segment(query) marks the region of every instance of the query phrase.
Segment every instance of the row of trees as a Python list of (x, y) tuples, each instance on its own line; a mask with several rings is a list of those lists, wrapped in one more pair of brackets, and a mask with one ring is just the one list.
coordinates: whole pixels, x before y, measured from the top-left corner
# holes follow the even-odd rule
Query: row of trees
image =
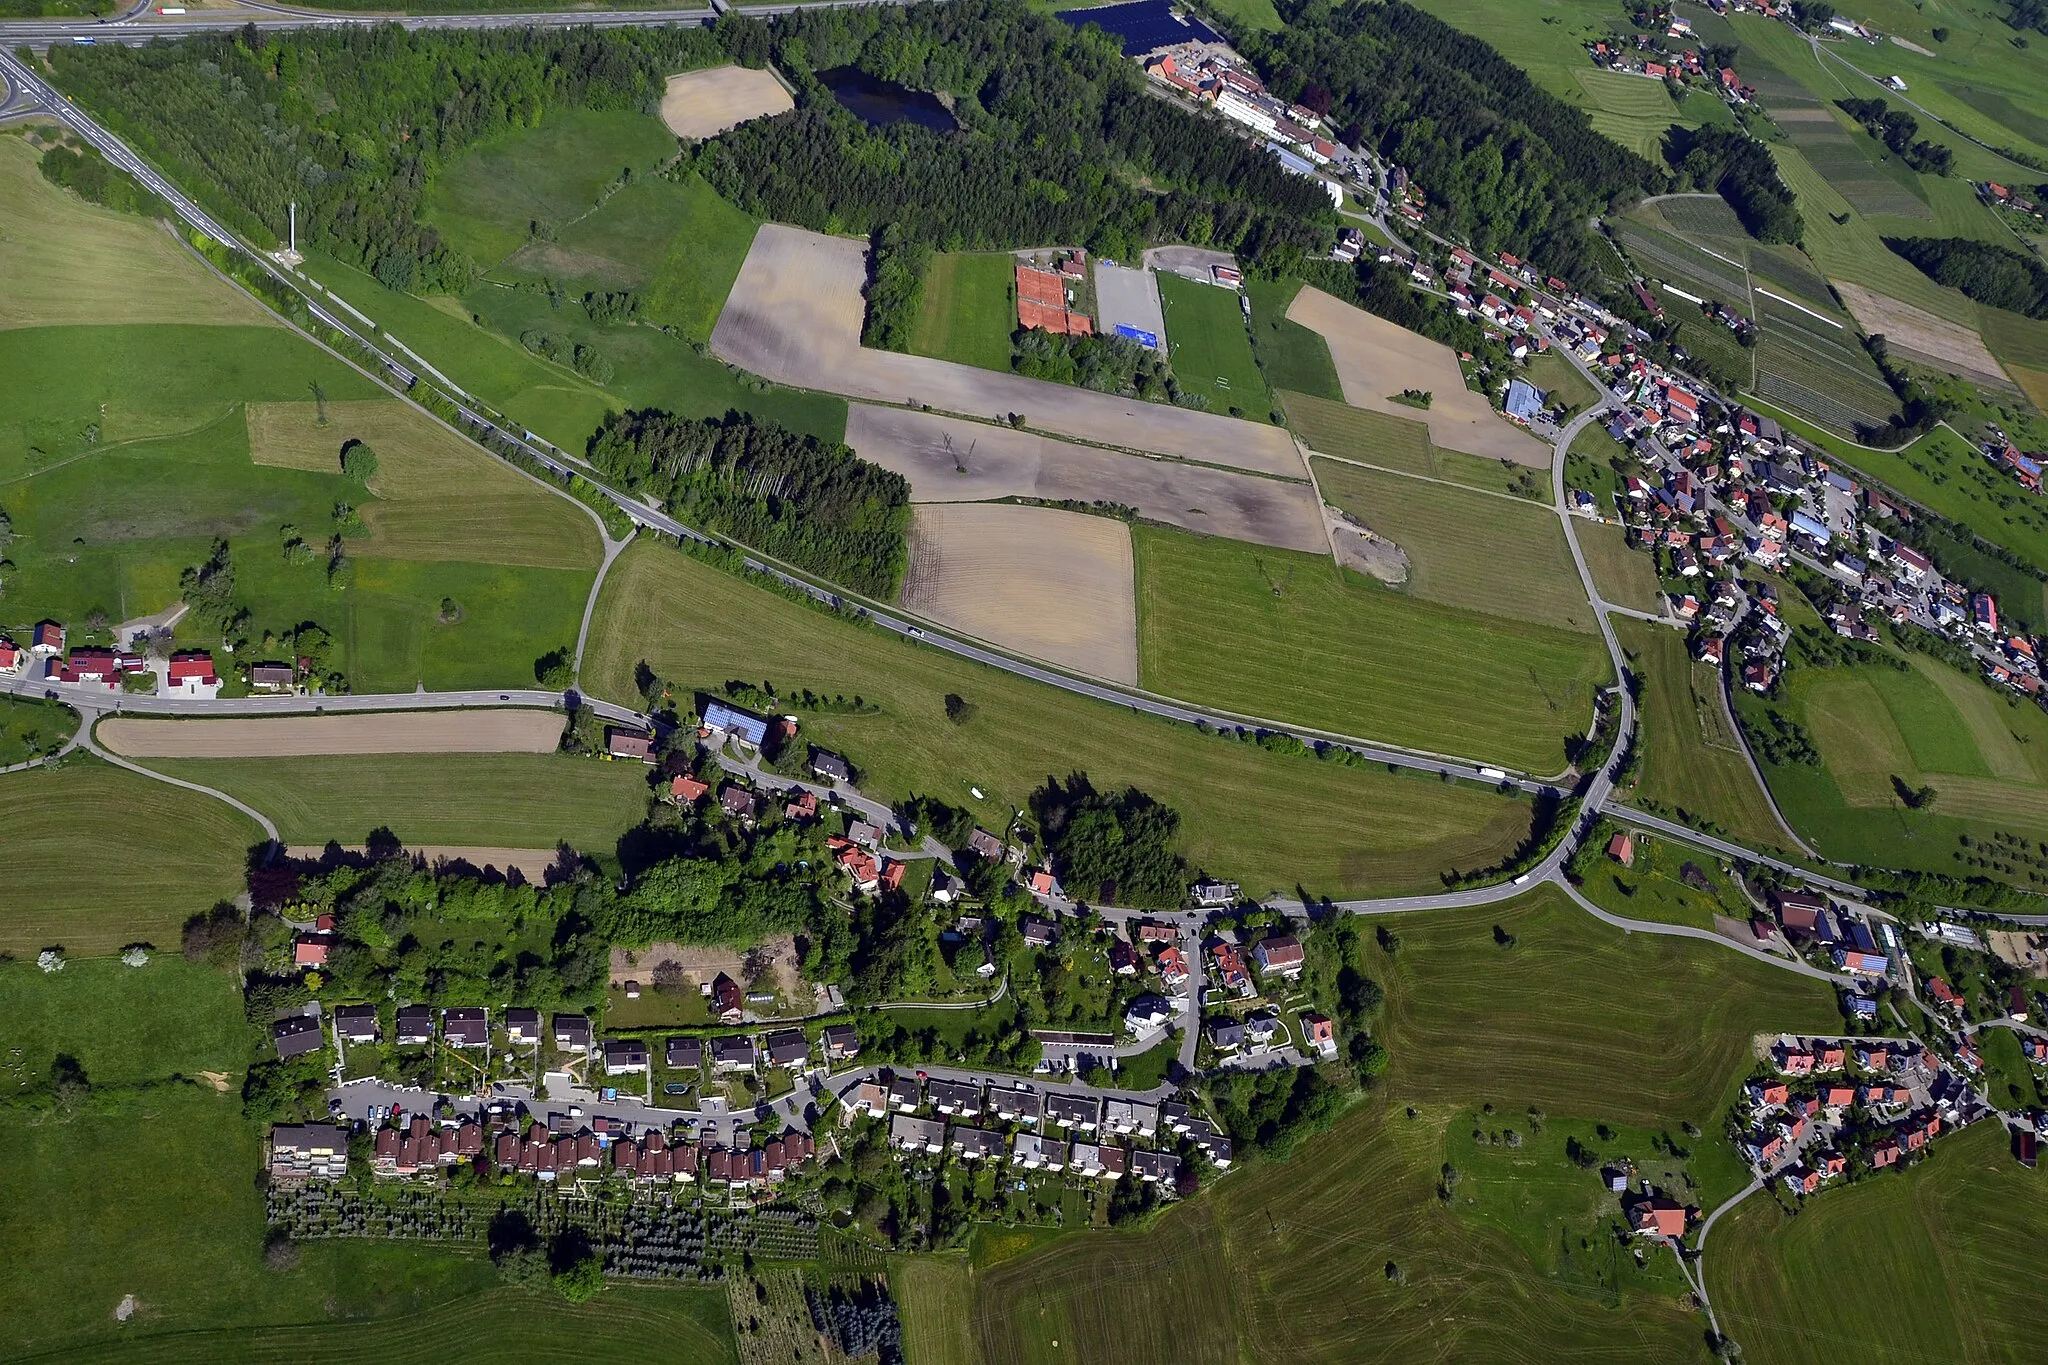
[[(699, 148), (695, 167), (728, 198), (759, 215), (822, 230), (873, 234), (896, 222), (906, 241), (951, 248), (1000, 248), (1055, 242), (1083, 244), (1104, 255), (1125, 256), (1156, 240), (1214, 243), (1254, 260), (1288, 260), (1326, 247), (1332, 235), (1330, 207), (1321, 190), (1210, 119), (1147, 96), (1142, 77), (1112, 43), (1007, 0), (964, 0), (958, 4), (807, 9), (765, 26), (729, 14), (718, 24), (722, 39), (741, 61), (773, 60), (798, 88), (795, 113), (744, 125)], [(815, 73), (846, 67), (948, 100), (960, 129), (945, 133), (907, 121), (873, 129), (839, 104)]]
[(1887, 238), (1886, 245), (1939, 283), (1957, 289), (1975, 301), (2038, 319), (2048, 319), (2048, 269), (2036, 259), (1997, 245), (1968, 238)]
[(1844, 99), (1836, 101), (1837, 105), (1862, 125), (1874, 137), (1880, 138), (1889, 150), (1917, 172), (1948, 176), (1953, 164), (1953, 150), (1945, 145), (1924, 140), (1915, 140), (1919, 126), (1916, 117), (1906, 110), (1890, 110), (1885, 99)]
[(300, 238), (398, 289), (459, 292), (473, 281), (477, 266), (418, 218), (426, 188), (434, 172), (481, 138), (538, 124), (546, 114), (569, 108), (640, 110), (658, 102), (667, 73), (724, 60), (715, 33), (682, 27), (565, 30), (543, 28), (408, 32), (394, 25), (264, 32), (251, 25), (239, 32), (136, 47), (114, 45), (54, 46), (48, 56), (58, 84), (93, 110), (233, 228), (261, 243), (284, 236), (290, 202), (297, 202)]
[(1675, 124), (1667, 135), (1667, 151), (1683, 187), (1720, 193), (1753, 236), (1766, 243), (1790, 243), (1802, 240), (1804, 227), (1793, 193), (1780, 178), (1774, 158), (1765, 146), (1738, 128), (1710, 127), (1689, 131)]
[(905, 570), (910, 487), (904, 477), (858, 458), (843, 443), (830, 443), (736, 411), (722, 418), (688, 419), (654, 409), (611, 415), (589, 442), (590, 461), (605, 475), (633, 491), (654, 493), (678, 516), (862, 592), (892, 598)]

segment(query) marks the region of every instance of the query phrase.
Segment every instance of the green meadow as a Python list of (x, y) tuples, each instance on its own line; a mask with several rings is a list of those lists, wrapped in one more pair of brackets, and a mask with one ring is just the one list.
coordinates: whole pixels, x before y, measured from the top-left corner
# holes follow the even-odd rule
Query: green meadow
[(1014, 256), (1008, 253), (943, 252), (932, 256), (910, 341), (911, 353), (1004, 372), (1011, 368), (1012, 335), (1017, 323), (1014, 295)]

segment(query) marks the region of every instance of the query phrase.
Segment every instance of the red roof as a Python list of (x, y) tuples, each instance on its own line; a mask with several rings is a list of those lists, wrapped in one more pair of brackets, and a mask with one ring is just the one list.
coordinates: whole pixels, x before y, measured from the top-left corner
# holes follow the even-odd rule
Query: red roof
[(709, 785), (687, 774), (675, 777), (671, 784), (671, 796), (686, 804), (692, 804), (704, 797), (709, 791)]

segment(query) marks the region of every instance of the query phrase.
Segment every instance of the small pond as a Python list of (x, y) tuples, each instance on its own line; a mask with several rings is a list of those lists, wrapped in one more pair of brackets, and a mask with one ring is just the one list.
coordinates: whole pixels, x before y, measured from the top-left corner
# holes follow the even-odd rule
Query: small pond
[(875, 77), (854, 67), (838, 67), (817, 72), (818, 79), (843, 106), (874, 128), (907, 121), (941, 132), (950, 132), (960, 127), (949, 110), (932, 94), (907, 88)]

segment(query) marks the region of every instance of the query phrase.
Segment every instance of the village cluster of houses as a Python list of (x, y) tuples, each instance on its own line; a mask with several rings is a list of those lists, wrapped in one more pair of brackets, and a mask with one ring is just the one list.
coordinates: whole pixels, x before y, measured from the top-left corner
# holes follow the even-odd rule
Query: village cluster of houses
[(1772, 1074), (1752, 1080), (1745, 1087), (1743, 1104), (1748, 1130), (1740, 1148), (1761, 1179), (1780, 1181), (1794, 1195), (1809, 1195), (1848, 1172), (1848, 1158), (1836, 1145), (1852, 1115), (1860, 1115), (1878, 1130), (1866, 1147), (1869, 1167), (1880, 1171), (1920, 1152), (1941, 1132), (1968, 1124), (1989, 1112), (1968, 1083), (1927, 1047), (1915, 1041), (1783, 1037), (1769, 1049)]
[[(145, 678), (153, 678), (155, 695), (213, 700), (219, 696), (223, 682), (209, 650), (176, 650), (161, 660), (128, 647), (67, 646), (66, 626), (53, 620), (34, 625), (27, 646), (0, 635), (0, 674), (112, 693), (127, 690)], [(290, 691), (296, 687), (300, 669), (309, 665), (304, 660), (297, 664), (261, 662), (248, 666), (248, 685), (256, 691)]]
[[(1684, 85), (1698, 83), (1712, 86), (1730, 105), (1745, 105), (1755, 98), (1754, 88), (1745, 84), (1734, 69), (1726, 67), (1708, 70), (1696, 48), (1687, 47), (1673, 51), (1661, 40), (1649, 34), (1638, 34), (1629, 43), (1618, 39), (1597, 40), (1586, 45), (1589, 57), (1598, 68)], [(1691, 21), (1666, 14), (1666, 38), (1684, 42), (1695, 38)]]
[(1218, 113), (1273, 142), (1284, 144), (1317, 166), (1327, 166), (1340, 155), (1338, 146), (1323, 133), (1322, 117), (1310, 108), (1286, 103), (1273, 96), (1253, 72), (1212, 45), (1194, 44), (1152, 53), (1145, 66), (1146, 73), (1155, 80), (1214, 107)]
[(1162, 1104), (1059, 1090), (1044, 1091), (1020, 1082), (1013, 1086), (949, 1081), (900, 1073), (861, 1083), (847, 1098), (853, 1112), (889, 1121), (889, 1144), (905, 1157), (949, 1152), (972, 1161), (1009, 1164), (1018, 1169), (1114, 1181), (1126, 1175), (1173, 1190), (1182, 1181), (1184, 1162), (1164, 1144), (1184, 1139), (1220, 1170), (1232, 1164), (1232, 1141), (1210, 1121), (1179, 1102)]

